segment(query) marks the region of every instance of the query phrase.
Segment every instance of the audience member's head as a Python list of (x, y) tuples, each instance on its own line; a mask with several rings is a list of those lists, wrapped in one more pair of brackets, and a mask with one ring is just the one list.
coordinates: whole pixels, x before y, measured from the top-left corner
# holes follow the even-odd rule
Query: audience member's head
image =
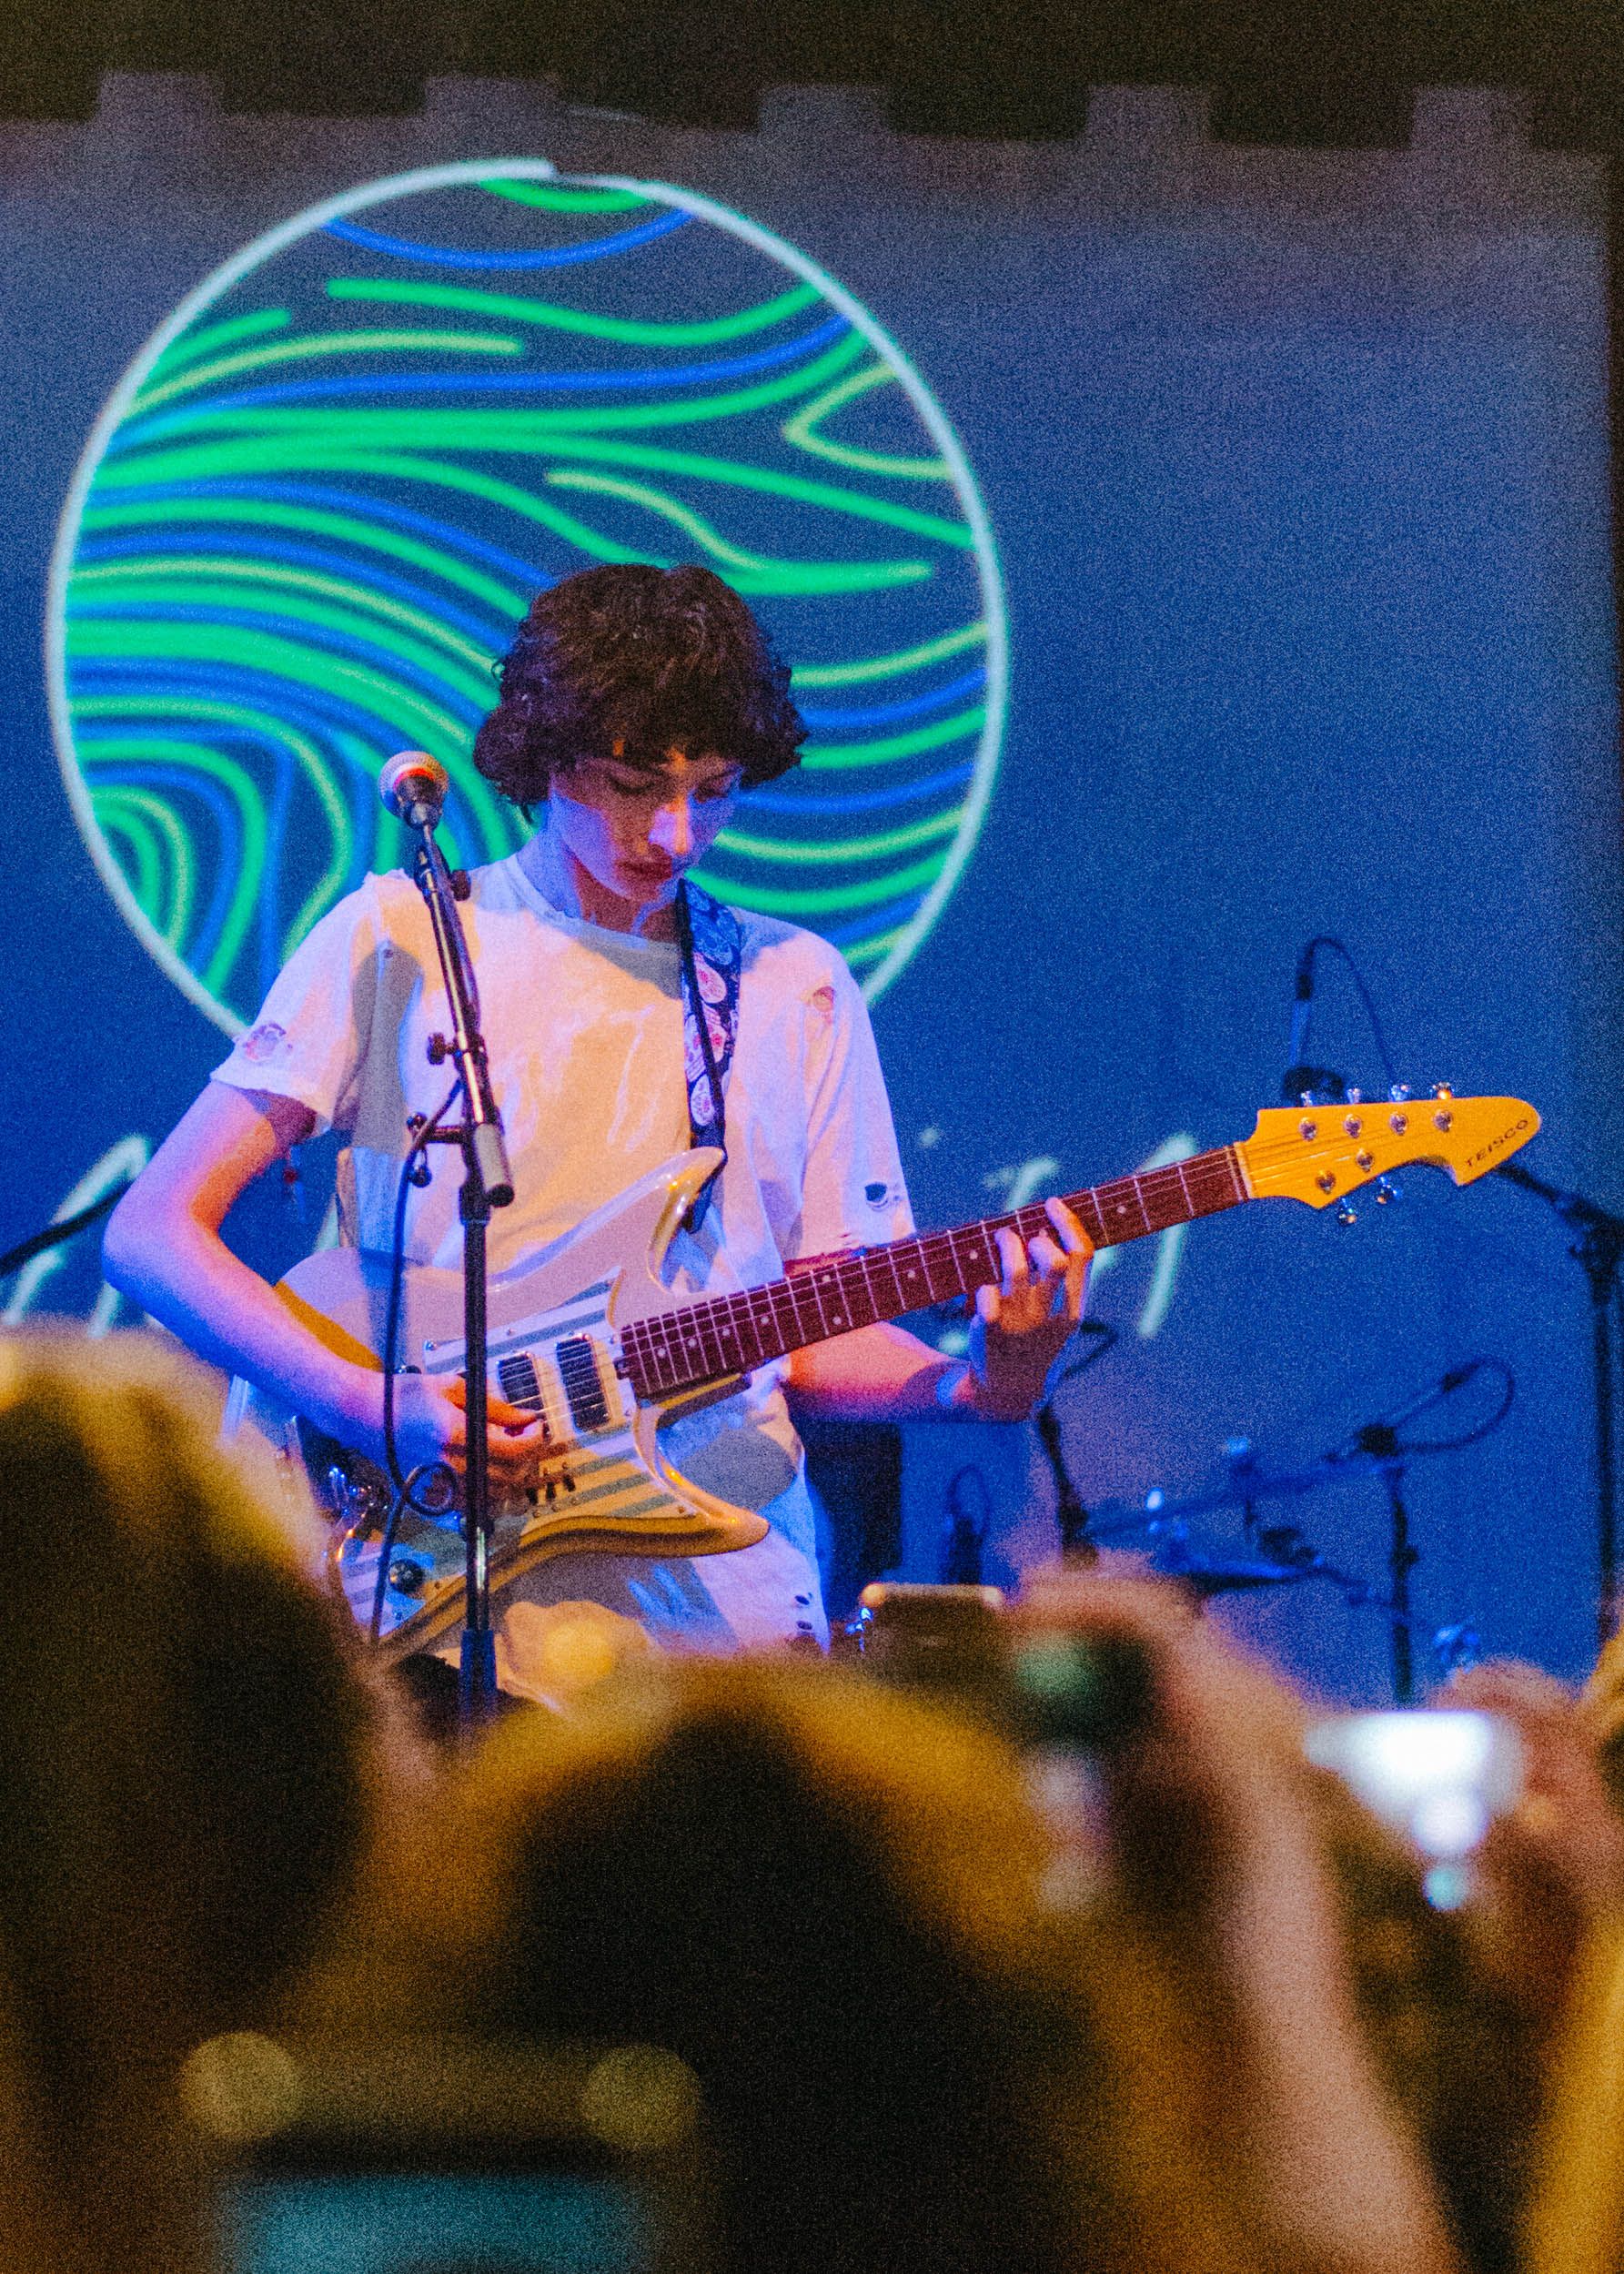
[(721, 2157), (724, 2268), (946, 2269), (1182, 2269), (1195, 2274), (1232, 2263), (1216, 2248), (1200, 2183), (1092, 2026), (1075, 1938), (1065, 1947), (1039, 1895), (1048, 1855), (1014, 1754), (989, 1731), (826, 1669), (757, 1663), (691, 1666), (630, 1683), (568, 1727), (538, 1718), (503, 1730), (474, 1769), (400, 1902), (368, 1915), (383, 1938), (347, 1981), (358, 2012), (388, 2010), (391, 1990), (415, 2018), (504, 2034), (654, 2041), (681, 2054), (701, 2079)]
[(265, 2022), (313, 1951), (358, 1858), (369, 1812), (371, 1711), (328, 1609), (305, 1572), (290, 1531), (215, 1443), (216, 1418), (202, 1381), (148, 1338), (130, 1335), (102, 1343), (31, 1336), (0, 1341), (0, 1963), (15, 2059), (66, 2231), (82, 2223), (90, 2262), (137, 2262), (143, 2218), (160, 2220), (152, 2168), (175, 2065), (200, 2037)]

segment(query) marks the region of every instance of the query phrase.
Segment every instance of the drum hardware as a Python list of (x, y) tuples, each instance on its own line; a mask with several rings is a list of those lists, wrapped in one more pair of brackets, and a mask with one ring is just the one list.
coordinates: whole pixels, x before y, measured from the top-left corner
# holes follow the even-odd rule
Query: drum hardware
[[(1350, 1606), (1377, 1609), (1390, 1628), (1393, 1694), (1401, 1706), (1413, 1700), (1415, 1622), (1408, 1582), (1417, 1561), (1405, 1491), (1407, 1466), (1414, 1459), (1461, 1450), (1485, 1438), (1505, 1420), (1515, 1396), (1515, 1377), (1500, 1359), (1478, 1358), (1455, 1366), (1380, 1420), (1362, 1424), (1304, 1469), (1270, 1474), (1259, 1468), (1248, 1440), (1236, 1436), (1224, 1445), (1229, 1473), (1223, 1483), (1170, 1501), (1162, 1487), (1152, 1488), (1137, 1506), (1122, 1501), (1095, 1504), (1088, 1522), (1093, 1541), (1144, 1550), (1154, 1571), (1185, 1585), (1201, 1596), (1320, 1578), (1340, 1589)], [(1323, 1558), (1296, 1524), (1256, 1526), (1258, 1503), (1300, 1498), (1354, 1479), (1379, 1478), (1388, 1501), (1390, 1534), (1387, 1592)], [(1486, 1373), (1498, 1375), (1503, 1386), (1499, 1404), (1484, 1421), (1449, 1439), (1417, 1439), (1409, 1426)], [(1246, 1541), (1264, 1551), (1256, 1557), (1191, 1549), (1189, 1521), (1218, 1513), (1239, 1504)], [(1430, 1633), (1433, 1652), (1445, 1673), (1480, 1656), (1481, 1642), (1471, 1626), (1455, 1623)]]
[(1098, 1551), (1090, 1534), (1090, 1514), (1078, 1493), (1065, 1460), (1054, 1400), (1064, 1384), (1084, 1374), (1114, 1348), (1118, 1339), (1117, 1329), (1101, 1320), (1080, 1320), (1075, 1338), (1092, 1344), (1052, 1379), (1033, 1418), (1039, 1440), (1052, 1471), (1055, 1487), (1055, 1511), (1063, 1561), (1086, 1566), (1097, 1561)]

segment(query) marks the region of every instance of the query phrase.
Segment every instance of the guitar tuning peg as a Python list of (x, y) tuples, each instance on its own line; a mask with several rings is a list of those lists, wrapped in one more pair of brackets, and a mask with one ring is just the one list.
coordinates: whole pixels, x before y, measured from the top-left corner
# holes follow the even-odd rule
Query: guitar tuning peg
[(1402, 1188), (1388, 1176), (1384, 1175), (1377, 1179), (1374, 1188), (1374, 1198), (1378, 1206), (1387, 1206), (1402, 1198)]
[(1357, 1212), (1351, 1203), (1346, 1199), (1337, 1206), (1336, 1212), (1337, 1220), (1344, 1226), (1350, 1227), (1357, 1222)]
[(1446, 1101), (1453, 1098), (1454, 1093), (1451, 1085), (1439, 1083), (1433, 1086), (1433, 1097), (1439, 1100)]
[(1346, 1095), (1346, 1102), (1351, 1106), (1358, 1106), (1362, 1101), (1362, 1090), (1357, 1086), (1347, 1088)]
[(1390, 1086), (1388, 1094), (1389, 1101), (1396, 1104), (1407, 1102), (1412, 1097), (1412, 1092), (1408, 1084), (1396, 1083)]

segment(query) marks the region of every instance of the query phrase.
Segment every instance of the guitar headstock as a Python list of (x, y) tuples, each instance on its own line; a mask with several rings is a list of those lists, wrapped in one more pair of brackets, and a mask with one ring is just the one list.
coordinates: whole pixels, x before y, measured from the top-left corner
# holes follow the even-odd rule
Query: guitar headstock
[(1252, 1137), (1236, 1147), (1252, 1197), (1290, 1197), (1319, 1208), (1338, 1203), (1362, 1186), (1415, 1163), (1443, 1168), (1458, 1185), (1474, 1181), (1507, 1159), (1539, 1130), (1539, 1115), (1525, 1102), (1510, 1097), (1458, 1097), (1445, 1086), (1428, 1096), (1365, 1101), (1356, 1096), (1334, 1104), (1261, 1109)]

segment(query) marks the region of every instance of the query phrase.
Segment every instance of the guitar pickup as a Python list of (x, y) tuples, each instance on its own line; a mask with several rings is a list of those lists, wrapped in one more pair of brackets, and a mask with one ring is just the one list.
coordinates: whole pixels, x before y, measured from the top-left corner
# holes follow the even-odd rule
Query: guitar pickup
[(522, 1406), (539, 1406), (541, 1399), (540, 1385), (534, 1359), (529, 1352), (519, 1352), (504, 1357), (498, 1361), (497, 1373), (502, 1395), (509, 1403)]
[(599, 1374), (595, 1348), (588, 1337), (566, 1337), (555, 1346), (554, 1356), (575, 1429), (583, 1433), (604, 1427), (610, 1419), (608, 1403)]

